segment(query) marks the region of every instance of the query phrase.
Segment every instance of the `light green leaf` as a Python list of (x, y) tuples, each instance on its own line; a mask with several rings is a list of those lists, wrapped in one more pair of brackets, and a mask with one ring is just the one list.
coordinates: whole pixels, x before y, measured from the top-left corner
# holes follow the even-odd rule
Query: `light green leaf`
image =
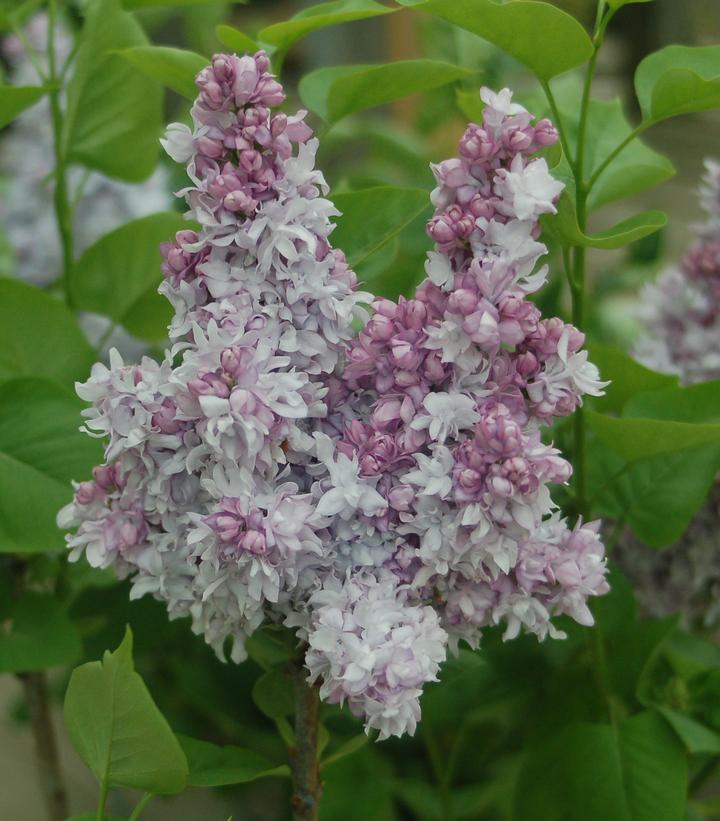
[(215, 32), (218, 39), (225, 47), (240, 54), (247, 52), (251, 54), (255, 53), (259, 48), (257, 42), (237, 29), (225, 24), (221, 24), (216, 27)]
[(333, 245), (343, 250), (351, 267), (355, 267), (398, 234), (429, 206), (429, 194), (421, 189), (382, 186), (363, 190), (336, 194), (332, 199), (342, 214), (332, 235)]
[(73, 77), (69, 83), (64, 148), (69, 160), (124, 180), (139, 181), (149, 176), (157, 162), (159, 150), (158, 139), (162, 129), (162, 88), (114, 52), (121, 49), (147, 45), (147, 40), (140, 25), (131, 14), (122, 10), (119, 0), (95, 0), (89, 6), (82, 32)]
[(82, 332), (73, 313), (62, 303), (39, 289), (17, 280), (0, 278), (0, 382), (19, 376), (45, 377), (70, 386), (75, 381), (86, 377), (94, 360), (94, 353)]
[(656, 392), (669, 388), (677, 387), (677, 377), (655, 372), (642, 366), (620, 349), (602, 345), (591, 344), (589, 347), (590, 359), (599, 369), (603, 380), (610, 380), (611, 384), (606, 391), (606, 396), (591, 400), (593, 408), (602, 411), (621, 411), (627, 402), (636, 394), (643, 392)]
[(275, 766), (270, 761), (254, 751), (230, 745), (220, 746), (204, 741), (178, 735), (178, 739), (187, 759), (189, 768), (188, 785), (198, 787), (215, 787), (243, 783), (269, 776), (289, 776), (288, 766)]
[(557, 204), (557, 214), (545, 214), (541, 219), (543, 231), (548, 233), (565, 245), (590, 247), (608, 250), (620, 248), (658, 231), (667, 224), (667, 215), (660, 211), (654, 210), (642, 212), (594, 235), (588, 235), (582, 232), (578, 225), (574, 206), (567, 192), (563, 192)]
[(205, 57), (194, 52), (175, 48), (160, 46), (140, 46), (122, 50), (118, 54), (141, 71), (145, 75), (189, 99), (193, 100), (197, 95), (197, 89), (195, 85), (195, 76), (210, 63)]
[(258, 33), (258, 38), (261, 42), (269, 44), (282, 51), (289, 49), (295, 42), (313, 32), (327, 27), (391, 13), (396, 9), (382, 5), (374, 0), (336, 0), (303, 9), (288, 20), (265, 27)]
[(71, 289), (76, 306), (80, 309), (99, 313), (109, 317), (143, 339), (153, 341), (164, 338), (172, 310), (167, 300), (155, 292), (162, 280), (160, 246), (163, 241), (172, 241), (177, 231), (193, 227), (179, 213), (161, 212), (128, 223), (102, 237), (85, 251), (72, 270)]
[(531, 0), (517, 0), (502, 4), (489, 0), (431, 0), (419, 7), (480, 36), (507, 52), (545, 81), (572, 68), (583, 64), (591, 57), (593, 48), (590, 38), (579, 22), (569, 14), (550, 4)]
[(556, 733), (529, 755), (517, 781), (514, 818), (518, 821), (557, 821), (561, 819), (590, 821), (683, 821), (687, 783), (687, 764), (684, 750), (675, 736), (660, 717), (651, 712), (642, 712), (621, 722), (616, 733), (608, 724), (573, 723)]
[(358, 65), (321, 68), (304, 76), (299, 85), (300, 96), (307, 107), (332, 124), (353, 113), (378, 106), (410, 95), (451, 83), (472, 73), (463, 68), (439, 61), (421, 59), (374, 65)]
[(295, 705), (293, 683), (291, 676), (285, 668), (273, 668), (266, 672), (256, 681), (252, 691), (252, 697), (257, 707), (268, 717), (274, 719), (280, 719), (293, 714)]
[(656, 710), (663, 716), (680, 738), (690, 754), (705, 754), (716, 755), (720, 754), (720, 735), (689, 716), (668, 707), (656, 704)]
[(652, 53), (641, 61), (635, 73), (635, 87), (644, 120), (654, 122), (678, 115), (720, 107), (720, 46), (695, 47), (671, 45)]
[(0, 631), (0, 673), (26, 673), (71, 664), (77, 659), (82, 650), (79, 633), (69, 618), (67, 612), (56, 598), (49, 594), (26, 591), (19, 600), (14, 603), (4, 631)]
[(16, 379), (0, 384), (0, 552), (34, 552), (63, 548), (64, 540), (55, 523), (56, 512), (72, 498), (71, 479), (82, 479), (88, 475), (93, 465), (101, 461), (102, 451), (99, 441), (79, 432), (80, 414), (83, 404), (73, 395), (54, 383), (44, 379)]
[(4, 127), (10, 123), (23, 111), (33, 105), (45, 95), (46, 89), (42, 87), (30, 86), (13, 86), (0, 84), (0, 128)]
[(616, 418), (589, 411), (587, 417), (590, 426), (599, 439), (619, 455), (629, 462), (701, 446), (720, 445), (720, 424), (699, 424), (644, 418)]
[[(219, 5), (223, 0), (123, 0), (123, 6), (129, 10), (135, 10), (154, 7), (173, 6), (208, 5)], [(247, 0), (237, 0), (237, 2), (247, 2)]]
[(185, 787), (188, 775), (188, 766), (185, 754), (167, 722), (158, 709), (140, 676), (135, 672), (132, 656), (132, 635), (128, 627), (124, 640), (115, 652), (105, 652), (103, 660), (84, 664), (73, 671), (66, 693), (64, 711), (67, 730), (78, 753), (101, 785), (108, 787), (126, 787), (159, 794), (171, 794), (179, 792)]
[(608, 0), (608, 6), (612, 9), (618, 9), (626, 5), (642, 3), (653, 2), (653, 0)]

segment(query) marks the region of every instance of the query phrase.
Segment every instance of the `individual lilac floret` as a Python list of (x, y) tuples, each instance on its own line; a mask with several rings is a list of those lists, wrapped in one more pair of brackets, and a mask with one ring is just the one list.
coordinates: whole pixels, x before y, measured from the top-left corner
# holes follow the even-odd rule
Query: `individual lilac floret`
[(657, 371), (678, 375), (685, 385), (720, 378), (720, 164), (712, 160), (705, 160), (706, 171), (700, 187), (701, 203), (707, 214), (707, 222), (696, 227), (698, 241), (688, 252), (679, 267), (673, 267), (664, 272), (656, 282), (645, 287), (641, 295), (641, 306), (637, 312), (643, 324), (643, 333), (636, 343), (634, 354), (639, 361)]

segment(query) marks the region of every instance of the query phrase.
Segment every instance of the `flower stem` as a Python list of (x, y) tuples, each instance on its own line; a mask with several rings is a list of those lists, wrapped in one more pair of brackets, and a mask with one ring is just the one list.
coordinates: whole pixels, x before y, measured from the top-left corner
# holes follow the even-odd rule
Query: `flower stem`
[(55, 51), (55, 32), (57, 17), (57, 0), (49, 0), (48, 9), (48, 45), (47, 43), (49, 82), (50, 86), (49, 95), (50, 101), (55, 163), (54, 209), (62, 250), (62, 284), (67, 304), (72, 307), (72, 299), (70, 282), (74, 258), (72, 222), (72, 209), (69, 197), (66, 173), (66, 161), (64, 147), (64, 120), (61, 104), (61, 90)]
[(295, 717), (295, 746), (289, 750), (293, 785), (292, 809), (294, 821), (317, 821), (321, 787), (319, 772), (318, 741), (319, 727), (319, 691), (317, 686), (307, 684), (307, 673), (299, 659), (294, 667)]
[(23, 686), (29, 710), (35, 746), (41, 788), (46, 806), (48, 821), (63, 821), (69, 814), (67, 797), (60, 769), (57, 745), (50, 709), (46, 673), (40, 672), (17, 674)]

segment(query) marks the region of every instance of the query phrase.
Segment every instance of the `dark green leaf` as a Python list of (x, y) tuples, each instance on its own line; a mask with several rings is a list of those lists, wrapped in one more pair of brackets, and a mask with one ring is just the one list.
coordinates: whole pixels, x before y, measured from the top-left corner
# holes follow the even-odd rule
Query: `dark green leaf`
[(331, 26), (391, 13), (394, 9), (380, 4), (374, 0), (335, 0), (301, 10), (289, 20), (271, 25), (261, 30), (257, 36), (260, 41), (271, 45), (284, 52), (302, 38), (315, 31)]
[(351, 267), (355, 267), (398, 234), (424, 210), (428, 207), (429, 197), (427, 192), (420, 189), (384, 186), (333, 195), (333, 202), (342, 214), (332, 235), (333, 244), (344, 251)]
[(82, 651), (79, 633), (62, 606), (52, 595), (26, 591), (14, 604), (4, 630), (0, 632), (0, 673), (32, 672), (74, 663)]
[(689, 716), (665, 706), (656, 706), (657, 711), (663, 716), (680, 738), (690, 754), (701, 754), (720, 755), (720, 735)]
[(321, 762), (321, 767), (323, 769), (363, 748), (369, 741), (369, 735), (362, 733), (352, 737), (340, 745)]
[(547, 3), (522, 0), (502, 4), (489, 0), (431, 0), (420, 7), (488, 40), (514, 57), (545, 81), (585, 62), (590, 58), (593, 49), (590, 38), (578, 21), (565, 12)]
[(612, 9), (618, 9), (626, 5), (642, 3), (653, 2), (653, 0), (608, 0), (608, 6)]
[(121, 49), (147, 45), (147, 40), (139, 24), (131, 14), (122, 10), (119, 0), (96, 0), (89, 4), (73, 75), (68, 87), (65, 138), (65, 151), (69, 159), (114, 177), (130, 181), (139, 181), (149, 176), (156, 164), (159, 150), (158, 138), (162, 127), (162, 88), (114, 52)]
[(0, 84), (0, 128), (4, 127), (13, 121), (21, 112), (35, 104), (46, 92), (45, 88), (32, 86), (12, 86)]
[(276, 766), (259, 754), (251, 750), (229, 745), (221, 746), (180, 735), (178, 739), (187, 758), (189, 768), (188, 785), (198, 787), (215, 787), (248, 782), (265, 776), (285, 776), (289, 774), (288, 766)]
[(130, 222), (102, 237), (85, 251), (74, 267), (71, 282), (73, 298), (78, 308), (106, 315), (142, 338), (154, 341), (164, 337), (172, 311), (168, 301), (156, 292), (162, 278), (160, 270), (161, 258), (159, 247), (163, 241), (171, 241), (179, 230), (192, 227), (179, 213), (162, 212)]
[[(323, 773), (323, 793), (320, 805), (320, 821), (385, 821), (398, 821), (398, 816), (394, 808), (392, 797), (389, 765), (387, 759), (375, 750), (373, 745), (369, 745), (355, 755), (338, 762)], [(372, 785), (372, 789), (366, 789), (362, 786)]]
[[(123, 6), (129, 10), (134, 10), (154, 7), (171, 6), (209, 5), (216, 5), (222, 0), (123, 0)], [(247, 0), (237, 0), (244, 3)]]
[(294, 711), (294, 698), (293, 681), (288, 671), (283, 668), (273, 668), (262, 675), (256, 682), (253, 688), (252, 695), (254, 701), (257, 706), (264, 714), (273, 719), (279, 719), (291, 715)]
[(515, 818), (519, 821), (646, 821), (683, 821), (687, 775), (687, 765), (683, 749), (672, 732), (660, 717), (650, 712), (644, 712), (622, 721), (616, 733), (610, 725), (582, 723), (571, 724), (549, 739), (529, 755), (520, 774), (515, 799)]
[(252, 54), (256, 52), (259, 47), (255, 40), (246, 35), (242, 32), (230, 26), (222, 24), (216, 27), (215, 32), (218, 39), (224, 46), (240, 54), (247, 52)]
[(30, 376), (48, 378), (68, 385), (87, 376), (95, 357), (72, 312), (60, 301), (51, 297), (39, 289), (17, 280), (2, 278), (0, 282), (0, 381), (20, 376)]
[(71, 479), (82, 479), (88, 475), (92, 467), (101, 460), (102, 452), (98, 441), (79, 432), (81, 401), (48, 379), (16, 379), (0, 384), (0, 552), (33, 552), (62, 548), (64, 541), (54, 521), (59, 509), (70, 501), (72, 496)]
[(636, 394), (628, 403), (623, 414), (628, 418), (639, 417), (689, 422), (720, 423), (720, 381), (710, 381), (685, 387), (668, 387), (661, 391), (653, 391), (652, 395), (645, 392)]
[(635, 76), (635, 89), (644, 119), (653, 122), (683, 114), (720, 107), (720, 46), (695, 47), (671, 45), (652, 53), (641, 61), (637, 68)]
[(197, 95), (197, 89), (195, 85), (195, 77), (202, 69), (208, 65), (208, 59), (194, 52), (163, 46), (139, 46), (117, 52), (119, 55), (140, 70), (144, 74), (192, 101)]
[(69, 735), (80, 756), (101, 784), (107, 787), (127, 787), (159, 794), (177, 793), (185, 787), (188, 775), (188, 764), (180, 744), (154, 702), (140, 676), (135, 672), (132, 657), (132, 635), (128, 627), (125, 638), (116, 651), (106, 652), (102, 661), (84, 664), (73, 671), (65, 697), (65, 720)]
[[(642, 392), (656, 392), (677, 386), (677, 378), (666, 374), (657, 373), (642, 366), (620, 349), (602, 345), (591, 344), (589, 347), (590, 359), (599, 369), (603, 379), (611, 381), (611, 385), (606, 389), (606, 395), (593, 400), (593, 408), (604, 412), (611, 411), (619, 412), (633, 396)], [(643, 413), (642, 416), (650, 416), (650, 413)]]
[(448, 84), (471, 74), (467, 69), (439, 61), (421, 59), (374, 65), (357, 65), (322, 68), (309, 73), (302, 78), (299, 87), (300, 95), (306, 106), (332, 124), (348, 115), (417, 93)]

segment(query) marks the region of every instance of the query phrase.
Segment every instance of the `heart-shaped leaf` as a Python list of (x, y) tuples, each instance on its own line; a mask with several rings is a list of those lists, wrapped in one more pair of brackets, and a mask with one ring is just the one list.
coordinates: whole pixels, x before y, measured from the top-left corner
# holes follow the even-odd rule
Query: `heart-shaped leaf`
[(193, 100), (197, 95), (197, 89), (195, 85), (195, 77), (202, 69), (208, 65), (208, 59), (194, 52), (175, 48), (160, 46), (139, 46), (122, 50), (117, 53), (147, 76), (188, 99)]
[(42, 87), (32, 86), (13, 86), (0, 84), (0, 128), (4, 127), (14, 120), (23, 111), (33, 105), (45, 95), (46, 89)]
[(189, 768), (188, 785), (199, 787), (216, 787), (249, 782), (266, 776), (289, 776), (289, 769), (286, 765), (276, 766), (262, 755), (251, 750), (229, 745), (221, 746), (197, 739), (179, 735), (178, 739), (187, 758)]

